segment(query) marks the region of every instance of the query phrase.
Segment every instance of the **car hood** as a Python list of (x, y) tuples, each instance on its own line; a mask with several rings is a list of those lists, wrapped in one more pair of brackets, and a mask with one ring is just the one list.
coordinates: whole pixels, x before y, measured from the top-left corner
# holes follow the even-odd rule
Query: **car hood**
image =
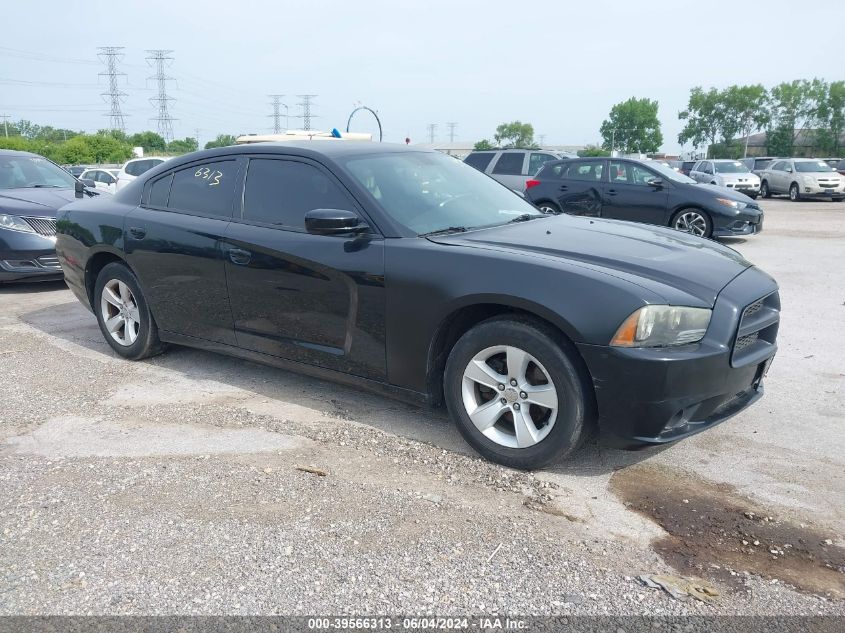
[(753, 208), (757, 208), (758, 206), (756, 202), (750, 197), (733, 189), (720, 185), (715, 185), (707, 183), (697, 183), (697, 187), (710, 189), (713, 194), (718, 194), (719, 197), (743, 203)]
[(671, 303), (680, 296), (691, 296), (711, 307), (721, 290), (735, 277), (752, 265), (737, 252), (710, 240), (699, 238), (667, 228), (616, 221), (562, 215), (547, 218), (464, 233), (430, 237), (436, 243), (460, 246), (503, 250), (524, 255), (549, 258), (590, 266), (645, 287), (664, 297)]
[(55, 217), (57, 209), (75, 200), (75, 192), (73, 188), (17, 188), (0, 190), (0, 211), (17, 215), (30, 215), (40, 217)]
[(752, 181), (760, 179), (758, 176), (750, 172), (745, 173), (721, 173), (717, 175), (725, 182), (734, 182), (739, 181), (743, 179), (747, 181)]

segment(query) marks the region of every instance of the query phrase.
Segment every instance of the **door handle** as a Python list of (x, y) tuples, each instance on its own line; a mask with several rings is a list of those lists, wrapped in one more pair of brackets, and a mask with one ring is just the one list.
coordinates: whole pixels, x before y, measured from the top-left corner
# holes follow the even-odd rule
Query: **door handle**
[(252, 254), (248, 251), (236, 248), (228, 249), (228, 256), (230, 260), (233, 264), (240, 265), (246, 265), (250, 262)]
[(559, 188), (560, 191), (566, 191), (568, 190), (568, 186), (566, 185), (561, 185)]
[(610, 189), (606, 191), (608, 195), (613, 196), (617, 195), (617, 191), (614, 189)]
[(141, 227), (129, 227), (128, 231), (131, 237), (140, 240), (144, 239), (146, 236), (146, 229)]

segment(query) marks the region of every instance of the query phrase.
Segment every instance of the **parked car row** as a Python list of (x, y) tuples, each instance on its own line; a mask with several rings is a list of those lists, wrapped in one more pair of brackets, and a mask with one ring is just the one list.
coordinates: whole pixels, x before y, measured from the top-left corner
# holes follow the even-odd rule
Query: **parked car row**
[(795, 201), (808, 198), (827, 197), (835, 201), (841, 201), (845, 196), (845, 177), (823, 160), (804, 158), (775, 160), (767, 167), (761, 170), (759, 175), (761, 179), (761, 196), (766, 197), (779, 194), (789, 195), (790, 200)]

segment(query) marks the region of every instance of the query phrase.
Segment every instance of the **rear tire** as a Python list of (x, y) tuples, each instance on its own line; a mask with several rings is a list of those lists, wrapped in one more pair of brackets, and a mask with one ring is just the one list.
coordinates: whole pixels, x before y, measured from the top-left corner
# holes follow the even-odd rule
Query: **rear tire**
[(769, 187), (768, 182), (764, 180), (761, 184), (760, 193), (761, 196), (766, 199), (771, 197), (771, 193)]
[(556, 203), (547, 201), (536, 204), (537, 208), (544, 213), (552, 215), (557, 215), (563, 213), (559, 206)]
[(93, 307), (102, 333), (106, 341), (119, 356), (129, 360), (138, 360), (160, 354), (166, 347), (159, 339), (157, 326), (146, 301), (137, 278), (124, 263), (114, 262), (105, 266), (100, 272), (96, 280)]
[(477, 325), (462, 336), (452, 349), (446, 365), (444, 390), (447, 407), (461, 434), (470, 445), (486, 459), (517, 469), (534, 469), (564, 457), (580, 446), (593, 422), (593, 400), (588, 379), (573, 346), (551, 327), (532, 319), (514, 315), (492, 318)]
[(792, 202), (797, 202), (801, 199), (799, 187), (797, 183), (791, 183), (789, 190), (789, 197)]

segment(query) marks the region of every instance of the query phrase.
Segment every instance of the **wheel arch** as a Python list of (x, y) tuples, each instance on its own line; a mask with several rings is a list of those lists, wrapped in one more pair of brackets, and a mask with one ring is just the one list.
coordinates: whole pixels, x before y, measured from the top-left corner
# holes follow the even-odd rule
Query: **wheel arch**
[(84, 279), (85, 290), (91, 307), (95, 310), (94, 295), (94, 291), (97, 278), (101, 270), (108, 264), (117, 262), (121, 263), (131, 270), (132, 270), (124, 257), (116, 251), (103, 249), (93, 254), (87, 261), (85, 266)]
[(594, 386), (586, 363), (574, 343), (579, 338), (575, 329), (572, 325), (557, 315), (553, 314), (547, 309), (529, 302), (520, 304), (500, 300), (486, 299), (454, 307), (440, 322), (429, 344), (426, 373), (426, 385), (428, 398), (431, 404), (438, 406), (444, 402), (444, 375), (446, 363), (450, 352), (459, 338), (476, 325), (491, 318), (503, 316), (512, 316), (517, 319), (535, 322), (554, 335), (567, 350), (583, 375), (594, 405), (595, 401)]

